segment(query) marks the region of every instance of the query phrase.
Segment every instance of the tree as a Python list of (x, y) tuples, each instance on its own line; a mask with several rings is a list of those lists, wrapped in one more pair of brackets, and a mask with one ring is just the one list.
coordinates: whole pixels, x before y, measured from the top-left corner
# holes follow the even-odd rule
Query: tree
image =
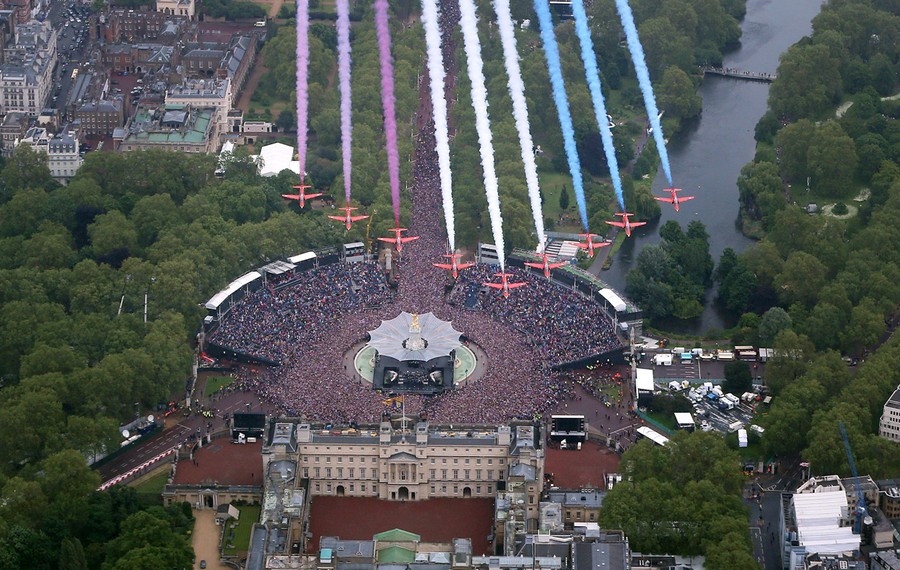
[(568, 210), (570, 204), (570, 200), (568, 190), (566, 185), (563, 185), (560, 193), (559, 200), (559, 206), (562, 211)]
[[(102, 259), (112, 255), (116, 252), (122, 252), (123, 258), (128, 256), (137, 248), (138, 240), (138, 235), (133, 223), (129, 220), (118, 210), (97, 217), (93, 224), (89, 226), (88, 231), (95, 255)], [(110, 265), (117, 266), (116, 262)]]
[(827, 275), (825, 266), (813, 256), (802, 251), (796, 251), (788, 256), (785, 265), (785, 270), (776, 277), (774, 285), (779, 292), (779, 296), (786, 305), (796, 302), (811, 306), (815, 303), (820, 289), (824, 286)]
[(768, 361), (765, 371), (765, 381), (773, 393), (777, 394), (800, 377), (806, 372), (810, 360), (815, 353), (815, 347), (805, 335), (799, 335), (792, 330), (787, 329), (782, 331), (775, 337), (774, 346), (774, 357)]
[(813, 123), (807, 119), (801, 119), (779, 130), (775, 141), (776, 147), (780, 149), (779, 172), (786, 180), (796, 183), (804, 183), (809, 171), (807, 163), (809, 148), (816, 135), (816, 129)]
[(724, 371), (725, 379), (723, 386), (723, 391), (737, 395), (752, 391), (753, 383), (752, 372), (749, 365), (743, 361), (734, 361), (726, 363)]
[(830, 110), (838, 98), (842, 84), (839, 70), (840, 66), (827, 46), (801, 42), (789, 48), (781, 57), (777, 72), (779, 80), (773, 83), (769, 95), (769, 105), (777, 115), (787, 117), (794, 120), (804, 118), (815, 119), (821, 117)]
[(759, 325), (759, 341), (761, 346), (770, 346), (778, 334), (783, 330), (791, 328), (792, 324), (792, 320), (786, 311), (779, 307), (772, 307), (764, 313)]
[(81, 541), (77, 538), (65, 537), (61, 543), (60, 548), (60, 555), (59, 570), (88, 570), (87, 562)]
[(815, 138), (811, 141), (808, 151), (808, 165), (809, 173), (812, 179), (811, 186), (818, 192), (830, 197), (840, 198), (848, 195), (852, 188), (848, 184), (855, 174), (858, 161), (855, 143), (836, 122), (830, 121), (817, 128)]
[(51, 175), (45, 153), (33, 150), (30, 145), (24, 144), (15, 147), (11, 156), (6, 159), (0, 172), (0, 181), (2, 181), (3, 191), (0, 195), (0, 202), (6, 202), (17, 192), (26, 188), (50, 190), (60, 186)]
[(660, 107), (673, 116), (680, 119), (690, 119), (699, 115), (702, 107), (702, 102), (691, 79), (682, 69), (673, 66), (666, 69), (660, 85), (657, 90)]

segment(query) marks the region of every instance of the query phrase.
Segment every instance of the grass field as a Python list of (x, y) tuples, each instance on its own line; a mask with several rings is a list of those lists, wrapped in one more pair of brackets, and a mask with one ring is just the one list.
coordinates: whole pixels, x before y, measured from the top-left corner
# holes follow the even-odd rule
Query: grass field
[(138, 494), (160, 498), (168, 479), (169, 469), (165, 469), (156, 475), (147, 479), (136, 485), (134, 487)]
[(211, 396), (231, 384), (234, 380), (234, 378), (230, 376), (211, 376), (206, 379), (205, 397)]
[(601, 391), (606, 396), (612, 401), (617, 402), (621, 400), (622, 396), (622, 387), (619, 385), (614, 385), (610, 384), (603, 387)]
[(255, 523), (259, 521), (261, 506), (239, 506), (240, 515), (238, 521), (229, 521), (224, 532), (225, 538), (225, 543), (224, 554), (227, 556), (234, 556), (239, 553), (248, 551), (252, 528)]
[(673, 431), (677, 430), (677, 425), (674, 418), (674, 415), (670, 413), (653, 412), (647, 411), (646, 415), (651, 418), (655, 421), (669, 429)]
[[(542, 207), (545, 220), (553, 220), (553, 230), (565, 232), (580, 231), (580, 226), (571, 176), (561, 173), (541, 171), (539, 175), (539, 184), (544, 198)], [(569, 193), (569, 207), (565, 212), (570, 220), (561, 224), (556, 224), (563, 212), (559, 206), (559, 197), (564, 185)]]

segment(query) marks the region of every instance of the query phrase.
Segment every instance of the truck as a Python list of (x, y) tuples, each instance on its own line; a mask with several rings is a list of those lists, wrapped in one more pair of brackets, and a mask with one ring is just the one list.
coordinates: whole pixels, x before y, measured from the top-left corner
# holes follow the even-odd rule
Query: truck
[(733, 402), (723, 397), (718, 400), (718, 407), (720, 411), (733, 410), (735, 406)]
[(736, 406), (740, 403), (740, 399), (733, 394), (727, 392), (724, 396), (725, 399), (729, 401)]
[(653, 362), (655, 365), (662, 366), (671, 366), (673, 358), (672, 354), (656, 354), (654, 357)]
[(729, 351), (723, 351), (718, 351), (717, 359), (721, 361), (733, 361), (735, 358), (733, 352)]

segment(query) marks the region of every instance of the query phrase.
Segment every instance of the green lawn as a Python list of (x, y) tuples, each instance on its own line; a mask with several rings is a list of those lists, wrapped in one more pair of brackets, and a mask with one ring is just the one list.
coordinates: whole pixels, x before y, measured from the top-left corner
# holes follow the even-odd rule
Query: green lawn
[(167, 482), (169, 473), (169, 469), (164, 469), (157, 474), (145, 480), (134, 486), (139, 496), (148, 500), (152, 499), (161, 503), (162, 500), (161, 495)]
[(675, 421), (674, 415), (671, 413), (651, 412), (649, 411), (645, 414), (651, 418), (658, 423), (673, 431), (673, 432), (677, 430), (677, 425)]
[[(565, 232), (570, 231), (580, 231), (580, 224), (571, 176), (561, 173), (541, 171), (539, 175), (539, 184), (544, 198), (542, 207), (544, 218), (553, 220), (553, 230)], [(569, 196), (569, 207), (565, 213), (570, 217), (569, 221), (559, 225), (556, 223), (563, 211), (559, 208), (559, 196), (564, 185), (567, 189)]]
[(225, 556), (235, 556), (240, 553), (248, 551), (251, 533), (253, 525), (259, 521), (261, 507), (257, 505), (253, 506), (239, 506), (240, 515), (238, 521), (229, 521), (226, 525), (224, 532), (225, 540), (225, 545), (224, 552)]
[(620, 385), (616, 385), (608, 384), (603, 387), (600, 392), (607, 396), (611, 401), (617, 402), (621, 400), (622, 396), (622, 388)]
[(208, 377), (206, 381), (205, 396), (209, 397), (214, 394), (233, 383), (234, 378), (230, 376), (217, 376), (215, 377)]

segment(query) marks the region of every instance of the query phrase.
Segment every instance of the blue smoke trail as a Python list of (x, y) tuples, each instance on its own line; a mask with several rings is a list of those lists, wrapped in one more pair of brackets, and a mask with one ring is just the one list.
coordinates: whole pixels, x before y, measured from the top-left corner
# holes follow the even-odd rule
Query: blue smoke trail
[(561, 70), (559, 53), (553, 30), (553, 25), (547, 0), (534, 0), (534, 6), (538, 16), (541, 36), (555, 103), (562, 131), (569, 169), (572, 177), (575, 196), (584, 229), (588, 232), (588, 222), (582, 178), (580, 161), (577, 152), (574, 135), (574, 130)]
[(627, 41), (632, 57), (640, 87), (642, 92), (646, 108), (663, 169), (669, 185), (673, 187), (673, 182), (667, 152), (648, 69), (646, 65), (644, 52), (634, 22), (633, 15), (627, 0), (616, 0), (616, 6), (621, 18)]
[(615, 193), (621, 211), (625, 211), (624, 199), (620, 175), (611, 132), (609, 127), (606, 108), (599, 77), (599, 72), (593, 45), (582, 0), (573, 0), (572, 5), (576, 32), (579, 38), (582, 58), (585, 66), (586, 77), (594, 109), (595, 117), (600, 131), (602, 143)]

